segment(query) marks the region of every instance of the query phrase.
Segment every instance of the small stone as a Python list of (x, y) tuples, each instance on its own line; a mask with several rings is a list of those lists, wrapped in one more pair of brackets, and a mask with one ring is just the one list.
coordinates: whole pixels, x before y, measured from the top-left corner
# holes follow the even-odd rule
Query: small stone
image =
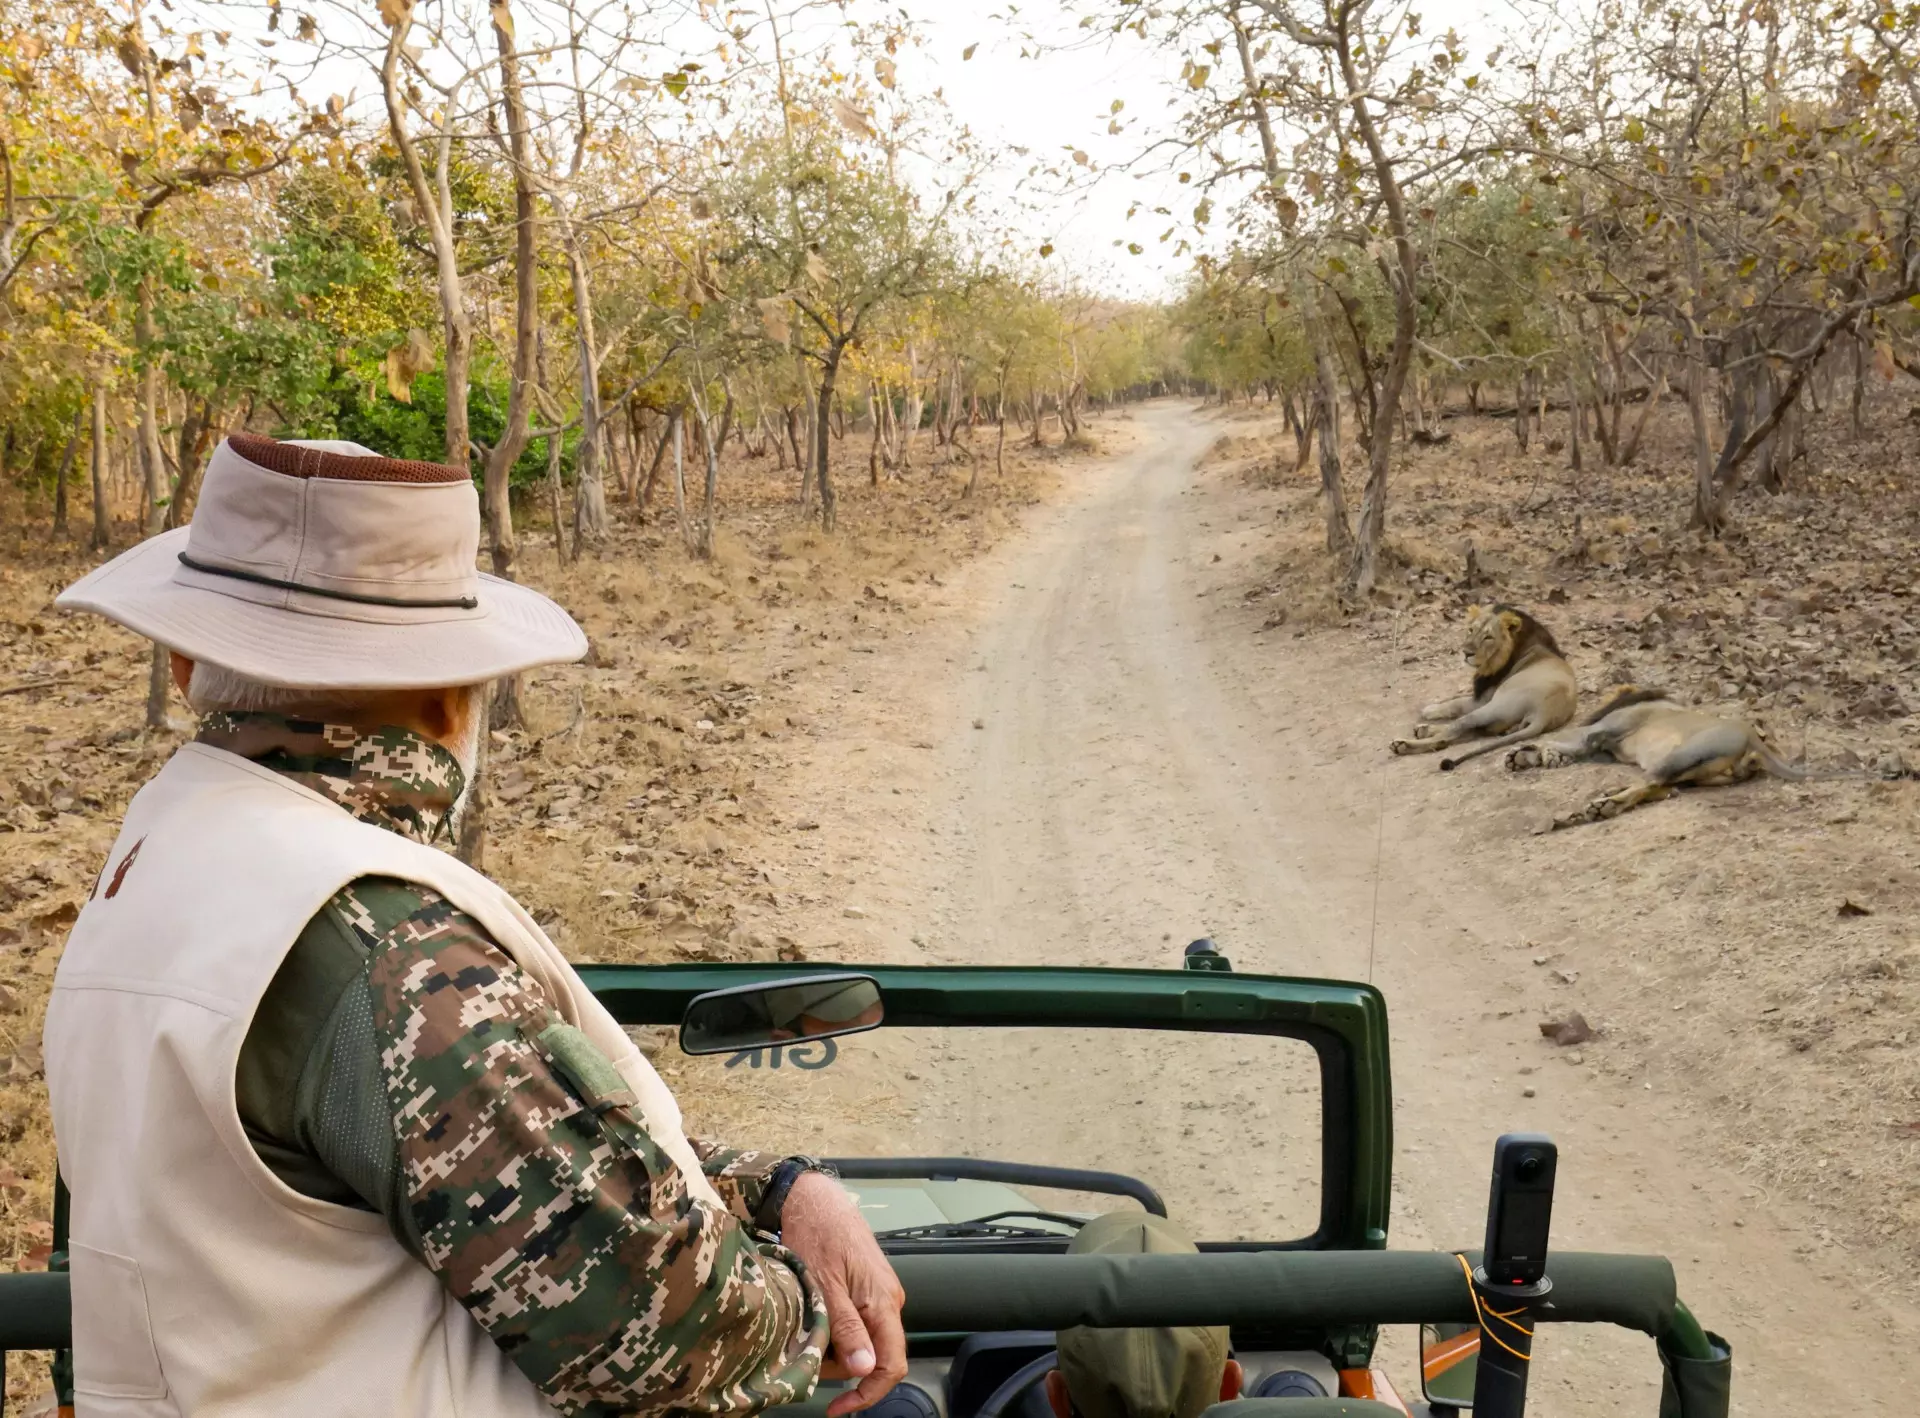
[(1531, 1075), (1534, 1071), (1533, 1067), (1529, 1065), (1523, 1065), (1518, 1069), (1518, 1073), (1523, 1076)]
[(1522, 1089), (1522, 1096), (1529, 1099), (1534, 1098), (1537, 1092), (1536, 1088), (1532, 1086), (1528, 1086)]
[(972, 719), (972, 728), (976, 730), (984, 730), (984, 719), (978, 718)]
[(1566, 1062), (1570, 1065), (1579, 1065), (1583, 1063), (1584, 1057), (1581, 1051), (1575, 1050), (1565, 1056)]
[(857, 920), (867, 918), (867, 913), (864, 909), (857, 906), (848, 906), (843, 911), (843, 917)]

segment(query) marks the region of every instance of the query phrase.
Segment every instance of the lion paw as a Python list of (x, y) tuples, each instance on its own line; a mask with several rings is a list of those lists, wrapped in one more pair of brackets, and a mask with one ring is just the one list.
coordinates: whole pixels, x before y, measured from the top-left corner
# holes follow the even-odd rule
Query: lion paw
[(1435, 732), (1435, 726), (1429, 723), (1421, 723), (1416, 725), (1412, 731), (1412, 737), (1417, 740), (1424, 740), (1432, 737)]
[(1509, 752), (1505, 760), (1507, 768), (1511, 771), (1521, 771), (1545, 766), (1545, 756), (1539, 745), (1529, 744), (1517, 747)]
[(1428, 745), (1416, 739), (1396, 739), (1390, 745), (1390, 752), (1398, 757), (1426, 751)]

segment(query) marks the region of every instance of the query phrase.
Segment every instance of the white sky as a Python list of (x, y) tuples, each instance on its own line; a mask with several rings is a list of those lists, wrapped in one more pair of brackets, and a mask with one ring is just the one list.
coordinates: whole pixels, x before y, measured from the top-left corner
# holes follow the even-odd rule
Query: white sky
[[(1150, 214), (1154, 205), (1190, 212), (1194, 194), (1158, 172), (1139, 179), (1120, 169), (1140, 154), (1149, 123), (1159, 130), (1173, 86), (1179, 83), (1182, 57), (1129, 36), (1091, 43), (1059, 0), (1039, 0), (1021, 11), (1014, 27), (1007, 24), (1005, 0), (943, 0), (938, 15), (922, 18), (930, 42), (912, 61), (902, 58), (902, 79), (924, 89), (940, 85), (955, 116), (981, 137), (1007, 149), (1025, 145), (1040, 159), (1069, 161), (1072, 148), (1086, 151), (1099, 175), (1085, 190), (1020, 223), (1036, 249), (1043, 240), (1055, 245), (1055, 257), (1102, 291), (1150, 299), (1164, 295), (1191, 258), (1174, 256), (1179, 234), (1163, 245), (1155, 239), (1170, 223)], [(1115, 136), (1107, 134), (1111, 102), (1124, 100), (1123, 119), (1144, 121)], [(1036, 58), (1021, 58), (1023, 29), (1051, 47)], [(1111, 243), (1137, 241), (1148, 249), (1137, 258)], [(1008, 153), (1010, 173), (1024, 173), (1028, 164)], [(979, 47), (970, 61), (961, 61), (962, 51), (977, 40)], [(1124, 213), (1137, 200), (1144, 210), (1129, 222)]]
[[(910, 95), (942, 91), (951, 114), (999, 157), (979, 199), (993, 220), (1014, 229), (1017, 245), (1030, 255), (1051, 242), (1058, 267), (1104, 293), (1148, 300), (1168, 296), (1192, 260), (1179, 249), (1184, 237), (1203, 249), (1225, 238), (1199, 236), (1190, 220), (1197, 192), (1177, 184), (1164, 158), (1140, 159), (1153, 140), (1172, 131), (1178, 115), (1168, 102), (1184, 94), (1181, 53), (1131, 35), (1092, 38), (1066, 0), (918, 0), (905, 6), (927, 41), (897, 54), (899, 88)], [(1416, 0), (1425, 36), (1455, 27), (1476, 60), (1506, 36), (1551, 28), (1554, 16), (1589, 10), (1592, 0)], [(336, 89), (356, 94), (355, 117), (376, 113), (373, 77), (361, 62), (331, 61), (306, 86), (310, 97)], [(181, 16), (217, 16), (214, 26), (257, 33), (264, 12), (257, 0), (180, 0)], [(373, 0), (286, 0), (290, 12), (313, 6), (324, 27), (339, 22), (377, 34)], [(667, 51), (646, 51), (670, 66), (673, 41), (685, 34), (688, 59), (710, 60), (711, 27), (666, 21)], [(823, 5), (808, 12), (795, 39), (800, 50), (833, 43), (843, 17)], [(896, 0), (853, 0), (845, 14), (863, 21), (903, 13)], [(1033, 162), (1060, 164), (1080, 179), (1069, 193), (1048, 177), (1023, 178)], [(1111, 104), (1121, 99), (1124, 132), (1108, 134)], [(1411, 0), (1382, 0), (1375, 21), (1398, 12)], [(1085, 150), (1091, 162), (1084, 168), (1070, 162), (1073, 149)], [(649, 14), (643, 0), (625, 0), (635, 16)], [(1216, 210), (1229, 205), (1230, 192), (1212, 192)], [(295, 55), (283, 30), (280, 54), (289, 62)], [(1131, 241), (1145, 248), (1137, 257), (1124, 248)], [(1129, 221), (1125, 213), (1136, 202), (1142, 210)], [(762, 29), (754, 45), (764, 53)]]

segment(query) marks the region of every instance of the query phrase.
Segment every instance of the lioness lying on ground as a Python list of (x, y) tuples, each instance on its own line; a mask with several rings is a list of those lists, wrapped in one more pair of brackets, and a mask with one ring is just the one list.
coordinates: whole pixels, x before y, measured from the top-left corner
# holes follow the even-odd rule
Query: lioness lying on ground
[[(1465, 656), (1475, 670), (1471, 695), (1423, 707), (1413, 738), (1394, 740), (1390, 750), (1397, 755), (1432, 752), (1484, 734), (1499, 735), (1440, 762), (1447, 771), (1470, 759), (1541, 735), (1571, 722), (1576, 709), (1578, 687), (1573, 673), (1550, 632), (1529, 614), (1508, 604), (1470, 607), (1465, 628)], [(1447, 720), (1437, 731), (1426, 725)]]
[(1609, 761), (1633, 764), (1648, 773), (1650, 781), (1605, 794), (1575, 812), (1552, 821), (1553, 830), (1604, 820), (1671, 795), (1680, 786), (1718, 786), (1738, 783), (1762, 773), (1789, 780), (1878, 776), (1855, 772), (1814, 772), (1787, 762), (1772, 751), (1754, 725), (1743, 718), (1718, 715), (1684, 707), (1657, 690), (1620, 685), (1603, 708), (1579, 728), (1515, 749), (1506, 760), (1511, 770), (1564, 766), (1578, 762)]

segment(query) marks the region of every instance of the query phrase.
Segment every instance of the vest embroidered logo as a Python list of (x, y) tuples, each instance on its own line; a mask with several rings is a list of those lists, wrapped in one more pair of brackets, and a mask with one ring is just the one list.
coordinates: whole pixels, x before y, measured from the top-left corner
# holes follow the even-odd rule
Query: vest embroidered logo
[(122, 859), (115, 870), (104, 894), (105, 899), (111, 900), (119, 891), (129, 870), (137, 858), (145, 839), (141, 837)]

